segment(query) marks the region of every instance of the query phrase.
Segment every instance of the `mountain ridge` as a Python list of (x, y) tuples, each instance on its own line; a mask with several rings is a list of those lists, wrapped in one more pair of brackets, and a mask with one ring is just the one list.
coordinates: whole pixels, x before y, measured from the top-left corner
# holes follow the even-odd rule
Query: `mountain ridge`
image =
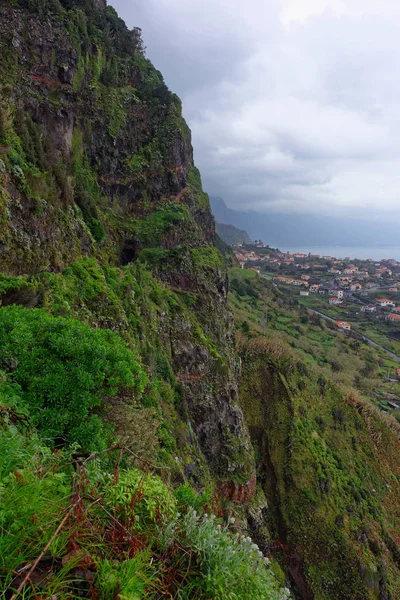
[[(398, 468), (384, 450), (398, 447), (397, 429), (373, 414), (355, 396), (346, 399), (330, 380), (317, 376), (287, 344), (245, 323), (234, 322), (233, 309), (248, 315), (253, 307), (262, 315), (267, 302), (273, 301), (285, 321), (285, 303), (276, 290), (252, 271), (238, 270), (230, 284), (228, 265), (236, 265), (232, 253), (217, 235), (209, 200), (194, 162), (190, 130), (183, 118), (180, 99), (166, 87), (161, 73), (146, 58), (139, 28), (128, 30), (113, 8), (98, 0), (0, 0), (0, 468), (2, 532), (0, 539), (0, 582), (10, 597), (100, 598), (190, 598), (224, 600), (286, 600), (291, 595), (302, 599), (381, 600), (398, 594), (398, 517), (392, 501), (398, 490)], [(365, 465), (377, 475), (363, 484)], [(363, 451), (350, 451), (362, 435)], [(294, 336), (301, 336), (300, 323), (290, 328)], [(381, 475), (380, 464), (387, 459), (387, 473)], [(393, 483), (385, 497), (387, 479)], [(321, 531), (323, 544), (315, 544)]]
[(226, 244), (230, 245), (241, 244), (251, 244), (252, 240), (248, 234), (247, 231), (239, 229), (232, 225), (229, 225), (216, 221), (216, 232)]

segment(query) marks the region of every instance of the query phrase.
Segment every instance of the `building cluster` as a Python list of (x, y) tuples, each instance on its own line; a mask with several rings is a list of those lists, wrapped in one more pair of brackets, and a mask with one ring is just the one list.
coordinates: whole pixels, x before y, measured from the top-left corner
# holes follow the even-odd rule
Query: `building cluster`
[(291, 277), (285, 276), (277, 276), (273, 279), (278, 283), (281, 283), (289, 285), (298, 286), (303, 286), (307, 288), (309, 287), (309, 285), (308, 281), (303, 279), (304, 278), (298, 279), (296, 279)]
[(240, 264), (241, 268), (245, 268), (246, 263), (260, 262), (264, 262), (262, 256), (255, 251), (246, 249), (240, 246), (235, 246), (233, 249), (235, 255)]
[[(367, 291), (374, 288), (378, 289), (384, 284), (390, 286), (388, 291), (397, 291), (396, 282), (400, 280), (400, 263), (393, 259), (382, 260), (375, 263), (372, 258), (362, 262), (362, 266), (358, 266), (350, 261), (349, 256), (342, 260), (332, 256), (321, 256), (317, 254), (293, 253), (285, 253), (266, 247), (261, 241), (256, 241), (253, 246), (247, 246), (235, 245), (233, 250), (242, 268), (255, 268), (253, 263), (257, 263), (260, 271), (280, 271), (277, 275), (277, 281), (296, 286), (310, 287), (310, 293), (326, 293), (327, 291), (319, 280), (331, 275), (338, 288), (355, 292)], [(308, 282), (308, 286), (299, 281)], [(304, 271), (312, 273), (306, 275)], [(310, 279), (314, 280), (311, 286)]]
[[(277, 285), (286, 285), (299, 289), (300, 296), (308, 296), (312, 294), (324, 295), (329, 297), (329, 305), (340, 305), (351, 298), (354, 293), (359, 298), (367, 298), (370, 291), (395, 292), (399, 291), (396, 282), (400, 282), (400, 263), (393, 259), (376, 261), (372, 259), (352, 261), (347, 257), (342, 260), (332, 256), (322, 256), (317, 254), (293, 253), (284, 253), (278, 250), (274, 250), (265, 245), (259, 240), (255, 244), (243, 246), (239, 245), (233, 247), (234, 253), (242, 268), (252, 270), (261, 274), (269, 273), (274, 275), (274, 280)], [(390, 313), (385, 315), (388, 321), (400, 321), (400, 309), (393, 300), (383, 297), (377, 299), (374, 303), (363, 305), (360, 310), (364, 313), (376, 313), (384, 309), (389, 309)], [(345, 325), (337, 326), (341, 329), (346, 329)]]

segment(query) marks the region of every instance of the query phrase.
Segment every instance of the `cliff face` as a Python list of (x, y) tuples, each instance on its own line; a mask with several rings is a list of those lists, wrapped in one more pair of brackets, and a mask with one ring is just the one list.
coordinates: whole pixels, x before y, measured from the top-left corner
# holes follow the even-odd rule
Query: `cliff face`
[[(181, 102), (169, 92), (160, 74), (143, 55), (140, 31), (129, 32), (111, 7), (105, 7), (105, 2), (21, 2), (0, 4), (0, 73), (2, 82), (0, 112), (0, 223), (0, 271), (13, 280), (3, 290), (2, 305), (16, 302), (27, 306), (46, 307), (55, 314), (67, 314), (87, 321), (94, 325), (121, 330), (132, 345), (137, 346), (151, 376), (160, 355), (171, 370), (176, 392), (183, 400), (184, 439), (182, 453), (200, 451), (216, 480), (228, 483), (228, 491), (253, 480), (252, 451), (237, 396), (237, 368), (232, 341), (233, 327), (227, 304), (227, 279), (224, 261), (215, 246), (214, 222), (207, 197), (202, 190), (200, 176), (193, 163), (190, 132), (181, 115)], [(68, 276), (73, 288), (68, 305), (62, 308), (54, 301), (55, 289), (66, 284), (65, 268), (90, 258), (92, 263), (83, 262), (87, 281), (102, 281), (102, 287), (88, 295), (78, 291), (80, 274)], [(131, 290), (146, 273), (154, 298), (126, 296), (126, 289), (112, 290), (103, 273), (110, 267), (119, 281), (129, 276)], [(193, 457), (187, 459), (186, 471), (196, 478), (204, 477), (205, 462)], [(137, 321), (132, 325), (133, 312)]]
[[(87, 383), (74, 359), (73, 344), (65, 329), (89, 335), (81, 321), (105, 333), (87, 338), (98, 342), (103, 371), (109, 354), (118, 366), (118, 352), (129, 351), (137, 382), (115, 367), (123, 386), (107, 380), (102, 388), (114, 390), (89, 404), (100, 431), (110, 423), (122, 444), (137, 457), (136, 467), (144, 460), (167, 466), (169, 483), (189, 483), (201, 490), (211, 488), (210, 501), (217, 512), (233, 510), (263, 550), (281, 560), (302, 599), (394, 599), (399, 595), (398, 488), (398, 438), (352, 396), (345, 399), (327, 382), (315, 379), (295, 358), (273, 359), (274, 349), (257, 340), (237, 353), (234, 341), (234, 323), (229, 309), (226, 250), (216, 235), (207, 195), (202, 190), (200, 175), (194, 165), (190, 131), (182, 118), (180, 100), (167, 89), (160, 73), (145, 59), (139, 29), (131, 32), (103, 0), (0, 0), (0, 331), (7, 353), (0, 357), (0, 385), (31, 398), (41, 376), (23, 352), (35, 342), (31, 327), (40, 333), (41, 318), (49, 329), (38, 342), (37, 358), (49, 348), (58, 358), (65, 351), (82, 388)], [(57, 422), (57, 410), (51, 414), (61, 430), (50, 442), (55, 446), (78, 442), (85, 453), (102, 448), (108, 439), (84, 435), (87, 413), (77, 427), (83, 438), (69, 440), (69, 428)], [(14, 350), (9, 341), (11, 333), (24, 341)], [(6, 309), (16, 303), (24, 310)], [(248, 300), (256, 303), (257, 292)]]
[[(157, 204), (174, 201), (188, 209), (188, 227), (174, 230), (172, 239), (165, 236), (156, 246), (176, 246), (187, 238), (199, 246), (213, 240), (214, 230), (207, 199), (202, 194), (200, 181), (193, 164), (190, 132), (182, 119), (180, 100), (168, 91), (161, 76), (142, 55), (139, 32), (129, 33), (111, 8), (68, 11), (22, 10), (6, 4), (1, 7), (1, 75), (3, 83), (2, 124), (2, 152), (9, 168), (2, 173), (5, 190), (2, 200), (3, 218), (1, 264), (3, 270), (13, 273), (61, 268), (83, 253), (100, 254), (95, 242), (108, 246), (106, 259), (129, 261), (149, 240), (136, 239), (132, 218), (148, 216)], [(7, 266), (7, 259), (11, 254), (14, 260)]]
[(270, 342), (259, 339), (250, 342), (242, 348), (243, 374), (240, 394), (252, 440), (257, 449), (257, 475), (271, 509), (264, 514), (264, 521), (275, 540), (275, 552), (283, 558), (300, 597), (306, 599), (349, 599), (397, 598), (400, 592), (398, 574), (399, 565), (398, 536), (400, 525), (397, 507), (400, 494), (398, 457), (400, 448), (398, 428), (383, 419), (377, 410), (355, 393), (350, 393), (344, 398), (332, 383), (311, 373), (303, 364), (297, 362), (287, 349), (277, 348)]

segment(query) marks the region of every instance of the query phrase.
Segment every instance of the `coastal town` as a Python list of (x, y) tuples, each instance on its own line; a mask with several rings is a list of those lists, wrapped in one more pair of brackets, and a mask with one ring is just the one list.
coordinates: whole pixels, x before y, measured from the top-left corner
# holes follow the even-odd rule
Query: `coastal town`
[(390, 325), (392, 341), (400, 340), (400, 262), (391, 258), (376, 261), (371, 258), (364, 260), (347, 257), (341, 258), (309, 253), (287, 253), (272, 248), (257, 240), (251, 245), (234, 245), (233, 251), (242, 269), (249, 269), (272, 281), (274, 286), (293, 296), (298, 296), (301, 303), (310, 308), (320, 311), (333, 319), (337, 328), (346, 331), (351, 331), (353, 323), (367, 322), (369, 326), (374, 325), (380, 326), (380, 332), (385, 332), (381, 325)]
[[(364, 260), (347, 257), (326, 256), (310, 253), (291, 253), (268, 247), (258, 240), (251, 244), (231, 246), (234, 254), (242, 270), (255, 272), (263, 279), (269, 281), (272, 287), (285, 301), (281, 306), (306, 308), (309, 314), (314, 313), (314, 317), (325, 321), (329, 330), (335, 330), (349, 339), (349, 344), (373, 346), (380, 352), (379, 367), (382, 371), (382, 387), (373, 386), (368, 393), (383, 411), (400, 411), (400, 394), (397, 387), (400, 383), (400, 262), (391, 258), (376, 261), (371, 258)], [(307, 346), (302, 328), (294, 323), (293, 327), (298, 328), (299, 343), (302, 348)], [(289, 314), (284, 312), (278, 325), (278, 331), (286, 320), (291, 321)], [(267, 315), (269, 310), (266, 302), (264, 311)]]

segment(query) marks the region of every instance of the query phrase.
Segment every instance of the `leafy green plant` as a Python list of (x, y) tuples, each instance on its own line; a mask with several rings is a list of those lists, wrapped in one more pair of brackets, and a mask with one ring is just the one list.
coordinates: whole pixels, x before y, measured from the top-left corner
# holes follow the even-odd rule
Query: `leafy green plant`
[(30, 310), (17, 307), (5, 307), (0, 309), (0, 351), (2, 368), (10, 369), (13, 380), (21, 386), (21, 402), (26, 408), (45, 438), (62, 440), (68, 444), (76, 442), (88, 449), (103, 447), (108, 436), (106, 427), (94, 409), (102, 409), (104, 395), (115, 395), (122, 386), (131, 388), (139, 397), (143, 391), (147, 378), (134, 356), (117, 335), (109, 331), (96, 331), (74, 320), (53, 317), (38, 309)]
[(181, 543), (197, 562), (198, 574), (183, 587), (179, 594), (179, 598), (187, 600), (194, 597), (205, 599), (210, 598), (217, 600), (243, 600), (250, 598), (257, 600), (267, 599), (274, 600), (283, 600), (290, 597), (289, 590), (282, 590), (268, 567), (270, 561), (263, 556), (258, 547), (249, 537), (231, 533), (228, 525), (216, 524), (214, 515), (199, 516), (194, 509), (189, 509), (187, 513), (183, 518)]
[(169, 519), (173, 516), (176, 505), (176, 501), (173, 495), (159, 477), (144, 473), (137, 469), (120, 472), (117, 482), (111, 482), (106, 492), (108, 505), (121, 508), (126, 519), (134, 518), (136, 528), (141, 531), (153, 524), (160, 519), (164, 521)]
[(114, 597), (118, 594), (119, 600), (136, 600), (153, 597), (154, 588), (157, 578), (157, 563), (151, 560), (151, 553), (147, 550), (138, 553), (134, 558), (128, 559), (122, 562), (113, 562), (106, 560), (99, 564), (96, 580), (97, 586), (99, 587), (101, 600), (108, 600)]

